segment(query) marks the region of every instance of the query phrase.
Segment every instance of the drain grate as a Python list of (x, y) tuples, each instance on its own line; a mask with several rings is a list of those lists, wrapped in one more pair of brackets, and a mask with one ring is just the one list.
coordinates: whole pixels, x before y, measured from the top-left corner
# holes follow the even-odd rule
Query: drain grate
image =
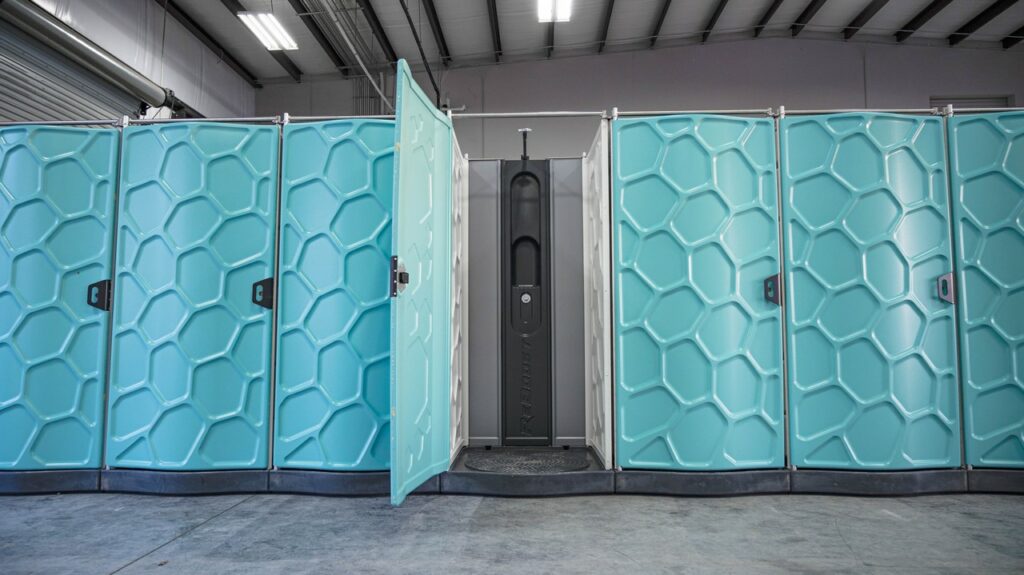
[(559, 473), (584, 470), (589, 467), (590, 463), (585, 452), (559, 450), (508, 449), (506, 450), (472, 451), (467, 453), (464, 462), (466, 468), (476, 471), (495, 473), (520, 474), (532, 474)]

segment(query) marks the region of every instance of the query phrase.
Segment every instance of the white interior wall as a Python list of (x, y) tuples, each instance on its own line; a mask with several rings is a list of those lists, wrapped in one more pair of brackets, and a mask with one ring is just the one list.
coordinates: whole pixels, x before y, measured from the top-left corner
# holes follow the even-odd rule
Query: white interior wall
[(256, 90), (172, 17), (165, 16), (160, 4), (152, 0), (32, 0), (37, 4), (89, 39), (151, 80), (174, 91), (177, 97), (208, 117), (230, 117), (253, 116), (256, 105)]
[[(927, 108), (930, 96), (1012, 96), (1018, 105), (1024, 104), (1024, 48), (1007, 51), (780, 38), (736, 41), (449, 70), (438, 73), (443, 93), (453, 107), (465, 106), (468, 112), (496, 112), (548, 110), (657, 109), (709, 109), (786, 107), (792, 109), (850, 108)], [(489, 120), (456, 120), (455, 125), (463, 150), (474, 158), (518, 158), (520, 143), (516, 128), (531, 127), (531, 155), (538, 157), (580, 156), (588, 149), (597, 127), (597, 119)], [(256, 114), (346, 114), (352, 111), (350, 82), (339, 80), (265, 86), (257, 95)], [(416, 79), (429, 91), (429, 81), (422, 72)]]

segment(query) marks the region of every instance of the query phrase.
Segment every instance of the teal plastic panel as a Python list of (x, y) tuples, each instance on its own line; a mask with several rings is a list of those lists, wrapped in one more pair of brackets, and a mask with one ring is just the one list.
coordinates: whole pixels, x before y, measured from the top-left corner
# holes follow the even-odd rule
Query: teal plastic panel
[(895, 469), (955, 467), (960, 465), (959, 412), (953, 305), (938, 298), (938, 278), (952, 271), (943, 126), (939, 117), (860, 113), (783, 118), (781, 125), (783, 204), (788, 336), (791, 460), (797, 467), (851, 469)]
[(252, 302), (252, 284), (273, 275), (279, 131), (276, 126), (206, 123), (175, 123), (128, 127), (124, 131), (119, 209), (106, 464), (112, 467), (178, 470), (265, 468), (268, 462), (269, 369), (271, 340), (271, 311)]
[(997, 114), (954, 116), (949, 122), (959, 294), (966, 461), (972, 466), (1024, 468), (1024, 111)]
[(393, 252), (409, 275), (409, 282), (392, 303), (391, 351), (391, 500), (395, 506), (427, 479), (449, 468), (450, 325), (451, 238), (452, 122), (436, 108), (415, 82), (405, 61), (399, 60), (396, 87), (396, 109), (394, 215)]
[(30, 470), (72, 468), (99, 468), (101, 455), (103, 387), (107, 347), (108, 313), (87, 305), (87, 286), (110, 277), (113, 204), (118, 148), (118, 131), (111, 129), (89, 129), (47, 126), (0, 128), (0, 470)]
[(763, 281), (779, 272), (779, 257), (774, 126), (772, 120), (710, 115), (683, 115), (613, 121), (613, 187), (617, 435), (616, 458), (622, 468), (709, 470), (779, 467), (784, 466), (783, 401), (781, 378), (781, 309), (764, 298)]
[(279, 467), (348, 470), (386, 470), (389, 465), (390, 434), (389, 417), (390, 318), (389, 275), (391, 247), (391, 211), (394, 169), (394, 122), (389, 120), (351, 120), (287, 125), (284, 130), (278, 342), (275, 406), (274, 464)]

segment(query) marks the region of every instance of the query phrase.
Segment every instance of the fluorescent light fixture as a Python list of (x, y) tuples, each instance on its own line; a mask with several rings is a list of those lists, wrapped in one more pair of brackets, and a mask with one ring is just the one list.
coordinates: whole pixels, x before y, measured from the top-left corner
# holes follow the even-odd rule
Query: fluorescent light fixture
[(572, 0), (538, 0), (537, 6), (538, 8), (538, 20), (543, 23), (556, 22), (567, 22), (571, 20)]
[(298, 47), (294, 40), (283, 27), (273, 14), (264, 12), (238, 12), (238, 17), (269, 51), (292, 50), (297, 50)]

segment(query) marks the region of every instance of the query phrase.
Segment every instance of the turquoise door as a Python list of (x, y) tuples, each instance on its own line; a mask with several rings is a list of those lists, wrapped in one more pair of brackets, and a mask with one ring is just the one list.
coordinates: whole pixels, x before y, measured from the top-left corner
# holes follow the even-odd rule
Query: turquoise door
[(450, 325), (452, 125), (416, 84), (405, 61), (399, 60), (396, 87), (395, 167), (393, 252), (399, 270), (408, 274), (408, 283), (400, 286), (391, 308), (391, 500), (395, 506), (427, 479), (449, 468)]
[(106, 464), (112, 467), (183, 470), (267, 467), (268, 459), (269, 372), (271, 339), (271, 311), (253, 301), (266, 293), (253, 285), (273, 275), (279, 129), (275, 126), (205, 123), (169, 123), (125, 128), (121, 171)]
[(107, 347), (108, 313), (87, 303), (88, 286), (110, 278), (113, 205), (118, 148), (118, 131), (111, 129), (89, 129), (48, 126), (0, 128), (0, 470), (29, 470), (71, 468), (99, 468), (101, 455), (103, 387)]
[(942, 121), (937, 117), (865, 113), (783, 118), (780, 125), (788, 336), (790, 425), (792, 464), (798, 467), (849, 469), (891, 469), (956, 467), (960, 465), (957, 374), (953, 305), (940, 297), (938, 284), (952, 269), (947, 198), (947, 180)]
[(623, 468), (714, 470), (774, 467), (784, 466), (783, 399), (781, 376), (781, 307), (765, 298), (764, 281), (779, 273), (779, 257), (774, 127), (770, 119), (694, 115), (620, 120), (613, 121), (613, 178), (617, 441), (617, 462)]
[(966, 463), (980, 467), (1024, 467), (1024, 112), (1010, 112), (999, 114), (953, 116), (949, 121), (957, 260), (959, 279), (960, 335), (962, 362)]
[(274, 465), (279, 467), (348, 470), (387, 470), (389, 463), (390, 431), (389, 372), (390, 324), (389, 272), (391, 248), (391, 211), (394, 169), (394, 121), (383, 120), (350, 120), (286, 125), (284, 129), (279, 303), (275, 405)]

